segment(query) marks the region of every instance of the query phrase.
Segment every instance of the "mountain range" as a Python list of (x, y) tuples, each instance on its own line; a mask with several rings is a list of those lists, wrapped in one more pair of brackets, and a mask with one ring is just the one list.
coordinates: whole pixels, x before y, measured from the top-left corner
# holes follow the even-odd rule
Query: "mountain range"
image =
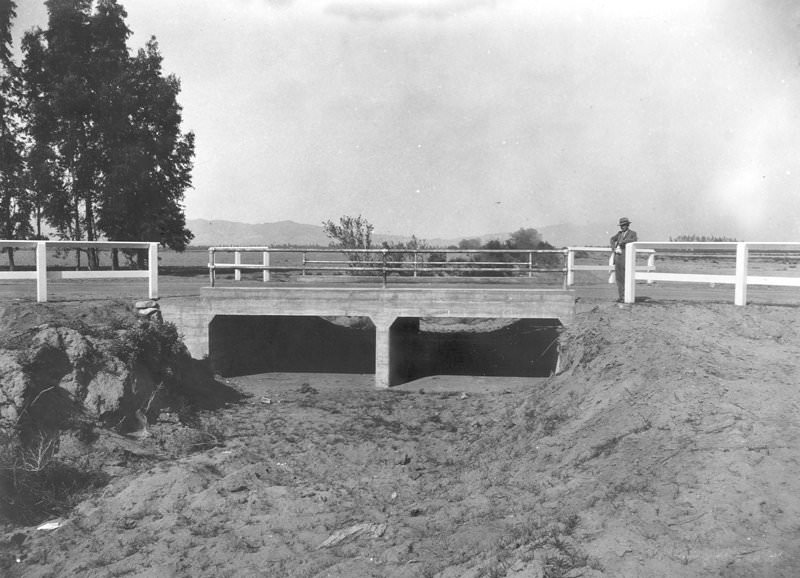
[[(255, 246), (284, 245), (307, 246), (328, 246), (331, 241), (324, 232), (322, 226), (298, 223), (286, 220), (270, 223), (252, 224), (223, 220), (189, 219), (186, 226), (195, 236), (191, 244), (195, 247), (220, 246)], [(609, 234), (607, 225), (593, 224), (580, 225), (567, 224), (536, 228), (542, 239), (557, 247), (591, 245), (606, 245)], [(503, 241), (511, 236), (511, 231), (501, 233), (467, 234), (457, 238), (426, 238), (422, 240), (435, 247), (446, 247), (456, 245), (463, 239), (479, 238), (483, 244), (493, 239)], [(385, 241), (389, 243), (407, 242), (411, 236), (406, 236), (373, 234), (373, 241), (379, 244)]]

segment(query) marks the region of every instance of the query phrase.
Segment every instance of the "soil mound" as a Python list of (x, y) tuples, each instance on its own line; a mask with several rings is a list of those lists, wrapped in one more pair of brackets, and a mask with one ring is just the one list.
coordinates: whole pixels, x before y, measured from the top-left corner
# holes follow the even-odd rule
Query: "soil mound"
[(188, 417), (191, 408), (219, 406), (219, 399), (232, 399), (227, 388), (216, 385), (209, 371), (191, 359), (174, 326), (161, 321), (159, 317), (139, 315), (132, 306), (118, 301), (46, 304), (21, 303), (0, 309), (0, 474), (0, 516), (16, 522), (35, 521), (42, 515), (67, 509), (70, 484), (78, 486), (100, 482), (105, 476), (91, 474), (92, 467), (103, 465), (98, 440), (113, 433), (145, 437), (162, 412), (178, 408)]
[(537, 455), (551, 459), (554, 472), (567, 478), (552, 487), (582, 515), (585, 548), (616, 575), (679, 576), (793, 576), (800, 571), (796, 518), (800, 512), (800, 467), (797, 450), (800, 445), (798, 373), (797, 355), (800, 350), (800, 313), (797, 308), (680, 304), (644, 304), (629, 308), (597, 309), (581, 316), (562, 336), (562, 374), (548, 382), (538, 399), (530, 400), (522, 411), (542, 413), (550, 434), (537, 441)]
[(197, 414), (198, 427), (207, 437), (182, 444), (201, 451), (168, 453), (182, 435), (167, 413), (151, 428), (151, 437), (134, 441), (107, 471), (110, 483), (62, 517), (54, 530), (16, 529), (5, 537), (5, 573), (11, 576), (94, 575), (181, 576), (259, 575), (282, 576), (470, 577), (799, 576), (800, 436), (797, 356), (800, 352), (800, 311), (796, 308), (647, 303), (629, 307), (601, 306), (581, 314), (562, 332), (560, 373), (547, 380), (437, 376), (385, 392), (371, 388), (372, 375), (270, 374), (241, 377), (227, 381), (245, 396), (239, 402)]

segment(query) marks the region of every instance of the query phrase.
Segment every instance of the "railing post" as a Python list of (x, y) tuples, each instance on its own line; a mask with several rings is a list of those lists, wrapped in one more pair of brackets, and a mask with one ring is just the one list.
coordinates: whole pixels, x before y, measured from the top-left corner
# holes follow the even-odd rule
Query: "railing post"
[(609, 258), (608, 265), (610, 269), (608, 280), (608, 283), (611, 284), (615, 283), (615, 272), (614, 255), (616, 254), (612, 250)]
[(302, 254), (302, 269), (301, 274), (302, 276), (306, 276), (307, 253), (307, 252), (304, 251)]
[(574, 271), (575, 253), (572, 248), (567, 248), (567, 262), (566, 285), (571, 287), (574, 283)]
[(387, 267), (387, 260), (388, 250), (384, 248), (382, 251), (382, 262), (383, 284), (383, 288), (386, 288), (387, 284), (387, 278), (388, 274)]
[(269, 250), (264, 250), (262, 256), (262, 263), (264, 267), (263, 274), (262, 278), (264, 283), (269, 282), (270, 278), (270, 272), (268, 268), (270, 265), (270, 255)]
[[(234, 265), (241, 265), (241, 251), (234, 251)], [(234, 281), (241, 281), (241, 269), (235, 268), (234, 271)]]
[(39, 241), (36, 245), (36, 268), (37, 290), (37, 302), (46, 302), (48, 298), (47, 291), (47, 264), (46, 241)]
[[(652, 271), (655, 270), (655, 257), (656, 255), (654, 250), (648, 257), (647, 265), (648, 271)], [(655, 282), (651, 279), (648, 279), (647, 283), (649, 284), (653, 284)]]
[(636, 248), (635, 243), (630, 243), (625, 246), (625, 254), (624, 252), (625, 266), (624, 293), (624, 302), (628, 304), (635, 303)]
[(417, 261), (418, 251), (414, 250), (412, 254), (413, 258), (413, 277), (416, 278), (417, 276)]
[(528, 277), (531, 278), (533, 277), (533, 252), (529, 250), (528, 255), (529, 259), (528, 260)]
[(149, 287), (149, 299), (157, 299), (159, 291), (158, 284), (158, 242), (152, 242), (149, 246), (148, 255), (149, 277), (148, 275)]
[(210, 286), (213, 288), (215, 285), (215, 248), (209, 248), (209, 270)]
[(737, 243), (736, 248), (736, 262), (735, 285), (735, 305), (740, 306), (746, 305), (747, 299), (747, 286), (748, 264), (749, 251), (746, 243)]

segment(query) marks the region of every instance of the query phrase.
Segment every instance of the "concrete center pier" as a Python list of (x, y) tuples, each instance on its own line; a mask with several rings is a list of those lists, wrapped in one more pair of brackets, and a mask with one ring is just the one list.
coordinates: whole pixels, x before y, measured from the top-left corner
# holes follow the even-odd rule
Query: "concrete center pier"
[(567, 324), (575, 315), (575, 297), (573, 291), (528, 288), (519, 286), (424, 286), (356, 287), (340, 285), (321, 287), (304, 284), (281, 284), (263, 287), (203, 288), (199, 298), (183, 300), (171, 299), (162, 301), (161, 308), (165, 319), (176, 325), (193, 357), (202, 358), (209, 355), (210, 326), (216, 316), (307, 316), (334, 317), (368, 317), (375, 326), (375, 386), (384, 388), (392, 385), (391, 327), (398, 318), (485, 318), (556, 319)]

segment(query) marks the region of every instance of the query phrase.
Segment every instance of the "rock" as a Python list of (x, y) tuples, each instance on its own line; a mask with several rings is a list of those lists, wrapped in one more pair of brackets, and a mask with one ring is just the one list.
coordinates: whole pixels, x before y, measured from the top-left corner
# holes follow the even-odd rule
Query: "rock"
[(88, 385), (85, 399), (83, 401), (83, 406), (88, 410), (91, 415), (98, 417), (111, 412), (117, 411), (120, 407), (122, 399), (125, 393), (124, 380), (120, 375), (105, 372), (101, 371), (96, 374)]
[(137, 310), (137, 314), (140, 319), (147, 319), (154, 320), (159, 322), (164, 321), (159, 307), (149, 308), (141, 309)]
[(317, 394), (318, 390), (312, 386), (307, 382), (304, 382), (301, 386), (299, 390), (300, 393), (307, 394)]
[(159, 308), (159, 303), (155, 300), (151, 299), (147, 300), (137, 301), (134, 306), (138, 310), (153, 308)]

